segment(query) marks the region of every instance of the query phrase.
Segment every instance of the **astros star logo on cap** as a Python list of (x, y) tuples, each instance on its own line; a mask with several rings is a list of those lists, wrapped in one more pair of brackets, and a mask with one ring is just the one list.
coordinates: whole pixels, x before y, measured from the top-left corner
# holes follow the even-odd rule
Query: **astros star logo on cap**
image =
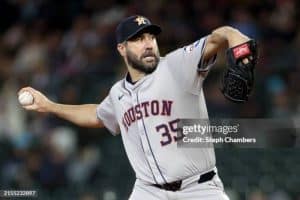
[(144, 17), (140, 16), (138, 16), (134, 21), (138, 23), (139, 26), (143, 24), (146, 24), (146, 19)]

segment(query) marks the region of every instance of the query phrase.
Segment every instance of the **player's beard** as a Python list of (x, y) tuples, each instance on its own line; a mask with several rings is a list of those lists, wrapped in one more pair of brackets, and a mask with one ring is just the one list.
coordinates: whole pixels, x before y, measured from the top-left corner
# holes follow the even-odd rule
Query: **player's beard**
[[(138, 56), (128, 49), (127, 50), (127, 61), (130, 66), (135, 69), (146, 74), (149, 74), (153, 72), (156, 68), (159, 62), (160, 58), (159, 51), (155, 52), (154, 52), (150, 50), (145, 51), (140, 57), (139, 59)], [(149, 56), (152, 56), (154, 59), (150, 62), (144, 61), (145, 58)]]

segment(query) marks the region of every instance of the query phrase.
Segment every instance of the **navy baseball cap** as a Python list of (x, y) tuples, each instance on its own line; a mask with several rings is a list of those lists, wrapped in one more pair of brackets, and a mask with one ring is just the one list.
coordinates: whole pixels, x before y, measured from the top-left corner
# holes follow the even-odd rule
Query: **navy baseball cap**
[(144, 32), (153, 33), (151, 34), (158, 35), (162, 31), (160, 27), (151, 23), (150, 20), (143, 16), (138, 15), (134, 15), (127, 18), (121, 21), (117, 27), (116, 32), (116, 37), (117, 43), (121, 43), (128, 40), (138, 34)]

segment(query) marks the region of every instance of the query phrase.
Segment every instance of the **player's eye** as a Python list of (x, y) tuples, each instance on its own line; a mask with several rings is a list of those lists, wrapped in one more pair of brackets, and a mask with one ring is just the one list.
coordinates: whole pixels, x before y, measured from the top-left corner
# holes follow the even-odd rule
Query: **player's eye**
[(148, 38), (146, 39), (150, 40), (154, 40), (155, 39), (155, 35), (151, 34), (148, 34), (144, 36), (144, 39)]
[(153, 41), (155, 39), (155, 35), (151, 34), (150, 37)]
[(129, 40), (133, 42), (142, 41), (143, 37), (142, 39), (142, 36), (136, 36), (132, 38)]

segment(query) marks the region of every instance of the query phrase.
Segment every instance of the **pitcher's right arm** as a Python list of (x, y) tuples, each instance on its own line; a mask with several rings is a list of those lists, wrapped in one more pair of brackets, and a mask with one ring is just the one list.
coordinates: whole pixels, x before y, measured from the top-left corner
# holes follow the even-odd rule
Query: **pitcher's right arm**
[(34, 96), (34, 101), (32, 105), (23, 106), (24, 109), (28, 110), (32, 110), (37, 112), (50, 113), (54, 114), (59, 117), (69, 121), (79, 126), (93, 128), (99, 128), (104, 127), (103, 123), (98, 117), (97, 119), (96, 109), (98, 105), (96, 104), (71, 105), (62, 104), (56, 103), (48, 99), (45, 95), (38, 91), (30, 87), (26, 87), (21, 89), (18, 93), (19, 94), (25, 91), (29, 92)]

